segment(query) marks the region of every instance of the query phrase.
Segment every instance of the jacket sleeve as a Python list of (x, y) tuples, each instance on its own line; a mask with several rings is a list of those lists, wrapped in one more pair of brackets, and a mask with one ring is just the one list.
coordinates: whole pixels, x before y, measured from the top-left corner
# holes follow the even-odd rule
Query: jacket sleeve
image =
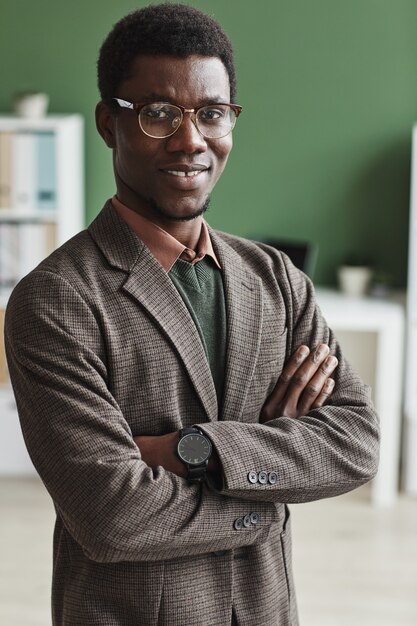
[(9, 369), (25, 441), (33, 462), (49, 492), (67, 529), (89, 558), (102, 562), (163, 560), (249, 545), (265, 540), (272, 523), (281, 521), (273, 503), (258, 503), (259, 523), (239, 531), (234, 528), (234, 520), (253, 511), (253, 503), (244, 497), (237, 500), (201, 487), (188, 485), (186, 481), (160, 467), (155, 472), (142, 461), (128, 424), (108, 387), (109, 379), (104, 346), (95, 316), (79, 293), (65, 280), (52, 272), (34, 271), (19, 284), (11, 296), (6, 313), (5, 336)]
[[(234, 422), (232, 417), (225, 416), (226, 421), (198, 425), (212, 441), (223, 465), (223, 485), (217, 492), (234, 497), (244, 497), (259, 501), (299, 503), (337, 495), (353, 489), (373, 478), (377, 471), (379, 442), (379, 429), (377, 416), (370, 400), (370, 390), (353, 370), (345, 358), (338, 343), (316, 304), (314, 290), (310, 280), (292, 265), (288, 258), (276, 252), (278, 266), (276, 273), (281, 277), (278, 284), (286, 302), (288, 331), (287, 358), (302, 343), (312, 348), (321, 342), (327, 343), (340, 362), (334, 374), (336, 384), (330, 400), (324, 407), (316, 409), (297, 419), (279, 416), (265, 424), (257, 423), (259, 416), (251, 423)], [(247, 478), (251, 470), (276, 473), (276, 484), (252, 482)], [(233, 441), (233, 456), (229, 451)]]

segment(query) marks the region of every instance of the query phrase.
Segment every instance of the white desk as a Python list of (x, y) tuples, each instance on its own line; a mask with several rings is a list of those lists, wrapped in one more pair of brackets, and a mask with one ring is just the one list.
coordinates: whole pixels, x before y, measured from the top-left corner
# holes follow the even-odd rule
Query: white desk
[(373, 298), (364, 298), (358, 299), (347, 296), (336, 291), (319, 288), (316, 291), (319, 305), (329, 325), (335, 332), (342, 331), (375, 333), (376, 337), (375, 379), (374, 398), (375, 406), (380, 418), (381, 436), (380, 463), (378, 473), (372, 483), (372, 503), (378, 506), (390, 506), (394, 504), (397, 496), (399, 479), (400, 455), (400, 441), (402, 410), (404, 332), (404, 307), (397, 302)]

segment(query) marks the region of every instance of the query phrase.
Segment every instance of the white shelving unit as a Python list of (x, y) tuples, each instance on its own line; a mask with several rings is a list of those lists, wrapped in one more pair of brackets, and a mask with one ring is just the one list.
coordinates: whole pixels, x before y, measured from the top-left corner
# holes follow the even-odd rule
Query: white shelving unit
[(404, 411), (405, 412), (404, 445), (405, 456), (404, 488), (409, 493), (417, 497), (417, 125), (413, 127), (412, 140), (411, 183), (410, 214), (409, 239), (408, 278), (407, 303), (407, 328)]
[[(55, 151), (55, 200), (53, 208), (47, 210), (29, 206), (24, 211), (13, 206), (0, 208), (0, 224), (46, 224), (52, 231), (52, 248), (58, 247), (78, 232), (84, 228), (84, 122), (82, 116), (75, 114), (69, 115), (52, 115), (39, 119), (28, 119), (4, 115), (0, 116), (0, 133), (52, 133), (54, 137)], [(7, 380), (0, 385), (0, 474), (27, 474), (35, 471), (27, 454), (22, 437), (11, 387)], [(11, 289), (0, 290), (0, 330), (3, 337), (3, 325), (4, 313)], [(4, 348), (1, 340), (0, 345), (0, 376), (5, 370), (5, 361)], [(30, 261), (30, 250), (25, 252)], [(46, 257), (50, 250), (45, 250)]]
[(402, 295), (398, 294), (390, 300), (373, 298), (354, 298), (335, 291), (321, 289), (317, 289), (317, 300), (327, 321), (340, 340), (345, 355), (361, 376), (363, 380), (373, 388), (373, 400), (380, 419), (381, 438), (379, 470), (372, 483), (371, 490), (372, 503), (379, 507), (389, 507), (395, 505), (398, 493), (400, 462), (400, 442), (402, 411), (404, 324), (404, 308)]

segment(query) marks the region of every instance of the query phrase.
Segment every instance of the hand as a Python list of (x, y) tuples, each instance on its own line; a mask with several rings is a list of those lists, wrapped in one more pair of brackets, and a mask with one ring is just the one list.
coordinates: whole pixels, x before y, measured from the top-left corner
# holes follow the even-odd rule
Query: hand
[(314, 351), (310, 352), (309, 348), (303, 344), (296, 350), (284, 368), (273, 391), (265, 403), (260, 415), (260, 423), (265, 423), (272, 419), (283, 416), (296, 418), (306, 414), (312, 409), (321, 407), (332, 393), (335, 382), (330, 376), (338, 364), (337, 358), (329, 354), (329, 347), (325, 344), (319, 344)]
[[(166, 470), (171, 472), (182, 478), (186, 478), (188, 472), (186, 466), (178, 457), (176, 453), (177, 446), (179, 439), (179, 432), (175, 431), (164, 435), (154, 436), (138, 436), (133, 438), (140, 451), (142, 459), (146, 464), (154, 470), (160, 465)], [(220, 474), (221, 466), (219, 458), (214, 448), (212, 454), (209, 460), (207, 471), (216, 478)]]
[(179, 439), (179, 432), (175, 431), (164, 435), (154, 436), (140, 436), (134, 437), (134, 441), (139, 448), (143, 461), (154, 470), (159, 466), (181, 477), (187, 477), (187, 470), (185, 465), (181, 461), (176, 454), (176, 450)]

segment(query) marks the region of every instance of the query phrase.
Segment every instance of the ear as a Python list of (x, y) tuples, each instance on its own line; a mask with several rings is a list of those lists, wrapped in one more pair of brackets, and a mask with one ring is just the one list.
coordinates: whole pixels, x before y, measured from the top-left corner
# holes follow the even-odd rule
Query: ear
[(109, 148), (116, 148), (115, 131), (115, 123), (114, 116), (110, 111), (108, 106), (101, 101), (96, 105), (95, 114), (96, 126), (99, 133)]

